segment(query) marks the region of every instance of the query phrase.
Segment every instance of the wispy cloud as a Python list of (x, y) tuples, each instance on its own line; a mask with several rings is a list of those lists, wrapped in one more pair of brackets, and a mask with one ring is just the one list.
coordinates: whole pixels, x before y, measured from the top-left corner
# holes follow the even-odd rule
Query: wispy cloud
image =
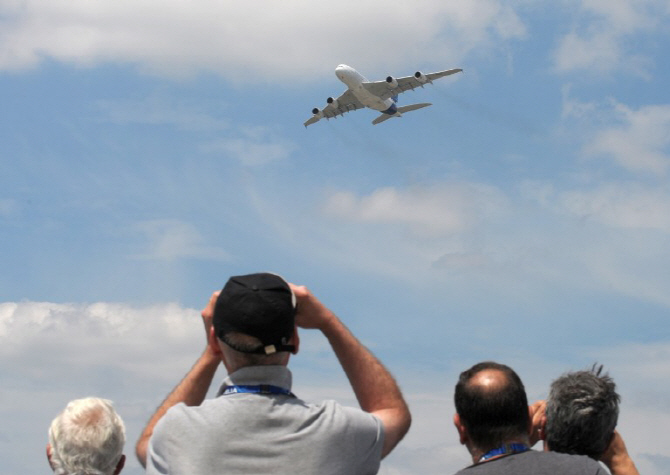
[(163, 125), (173, 126), (180, 130), (193, 131), (216, 131), (225, 130), (230, 127), (230, 119), (218, 117), (212, 111), (199, 109), (191, 103), (176, 101), (172, 98), (164, 97), (159, 94), (154, 94), (146, 98), (136, 101), (125, 101), (101, 100), (97, 101), (96, 105), (103, 116), (103, 120), (125, 125), (130, 124)]
[[(670, 263), (668, 254), (665, 250), (670, 232), (670, 222), (667, 217), (670, 210), (670, 196), (664, 186), (652, 187), (634, 182), (603, 182), (598, 184), (577, 186), (558, 190), (550, 186), (535, 186), (525, 187), (528, 199), (534, 199), (539, 207), (549, 215), (554, 223), (562, 223), (562, 234), (541, 233), (546, 243), (559, 252), (564, 258), (540, 260), (541, 266), (548, 265), (556, 270), (560, 270), (561, 280), (572, 279), (573, 284), (637, 298), (670, 307), (670, 300), (665, 289), (670, 283), (666, 268)], [(574, 272), (575, 267), (581, 269), (579, 273)]]
[(665, 249), (670, 231), (670, 197), (663, 186), (651, 187), (634, 181), (622, 182), (555, 183), (526, 181), (507, 191), (482, 183), (445, 183), (404, 187), (382, 187), (365, 194), (340, 189), (326, 194), (320, 207), (309, 209), (303, 203), (279, 202), (259, 191), (256, 197), (268, 215), (277, 219), (266, 221), (277, 237), (282, 236), (291, 249), (297, 246), (318, 260), (362, 272), (394, 277), (410, 285), (417, 285), (422, 279), (448, 281), (448, 289), (462, 288), (466, 293), (476, 288), (503, 295), (525, 289), (526, 298), (542, 299), (556, 289), (604, 292), (611, 295), (631, 297), (670, 307), (670, 300), (663, 289), (670, 285), (670, 278), (663, 269), (670, 265)]
[(298, 148), (294, 143), (281, 137), (264, 127), (243, 127), (237, 130), (238, 136), (217, 139), (201, 144), (200, 148), (202, 152), (213, 154), (223, 154), (240, 162), (243, 166), (252, 167), (261, 166), (273, 162), (285, 159)]
[(646, 172), (661, 176), (665, 175), (670, 165), (670, 104), (645, 106), (635, 110), (618, 103), (615, 106), (616, 115), (619, 123), (598, 132), (593, 139), (585, 148), (585, 154), (610, 157), (618, 164), (631, 172)]
[(581, 219), (594, 220), (612, 228), (635, 229), (642, 230), (647, 229), (661, 231), (670, 235), (670, 192), (664, 187), (654, 188), (634, 183), (603, 183), (592, 189), (564, 191), (557, 198), (557, 211), (571, 214)]
[(194, 225), (180, 220), (172, 219), (157, 219), (139, 223), (135, 226), (146, 237), (145, 252), (134, 256), (138, 258), (165, 261), (172, 261), (184, 258), (189, 258), (225, 261), (230, 258), (229, 254), (219, 247), (207, 244), (204, 238)]
[(663, 18), (667, 18), (670, 13), (665, 2), (661, 0), (620, 0), (614, 1), (592, 0), (580, 0), (565, 2), (571, 7), (576, 6), (576, 23), (572, 30), (560, 40), (554, 56), (554, 63), (557, 71), (564, 73), (580, 70), (588, 71), (592, 74), (600, 74), (610, 72), (615, 69), (624, 70), (631, 74), (647, 76), (654, 64), (651, 57), (643, 56), (630, 46), (636, 37), (649, 35), (663, 27)]
[(19, 206), (15, 199), (0, 199), (0, 217), (9, 217), (14, 215), (19, 211)]
[(583, 141), (582, 152), (587, 157), (610, 159), (614, 163), (626, 171), (649, 176), (664, 177), (670, 167), (670, 104), (654, 104), (633, 108), (611, 98), (597, 101), (582, 101), (571, 96), (571, 87), (566, 85), (563, 89), (562, 115), (567, 127)]

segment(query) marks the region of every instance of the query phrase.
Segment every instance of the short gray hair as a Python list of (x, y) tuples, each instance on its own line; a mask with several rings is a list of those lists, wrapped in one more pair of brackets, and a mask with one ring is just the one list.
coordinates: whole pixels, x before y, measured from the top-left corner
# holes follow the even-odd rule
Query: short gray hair
[(552, 383), (547, 401), (546, 418), (546, 441), (550, 450), (571, 454), (586, 455), (597, 460), (601, 457), (609, 444), (618, 420), (620, 396), (616, 393), (614, 380), (606, 373), (602, 374), (603, 366), (595, 364), (590, 370), (565, 373)]
[(58, 475), (109, 475), (113, 474), (122, 455), (125, 439), (125, 428), (122, 420), (113, 408), (111, 401), (98, 398), (90, 397), (70, 401), (64, 410), (52, 421), (48, 434), (51, 447), (51, 461), (54, 472)]
[(230, 332), (226, 334), (225, 339), (218, 338), (225, 346), (229, 350), (226, 354), (228, 358), (234, 360), (234, 364), (239, 366), (280, 364), (285, 356), (285, 352), (281, 352), (269, 354), (255, 353), (255, 351), (263, 348), (263, 344), (259, 338), (237, 332)]

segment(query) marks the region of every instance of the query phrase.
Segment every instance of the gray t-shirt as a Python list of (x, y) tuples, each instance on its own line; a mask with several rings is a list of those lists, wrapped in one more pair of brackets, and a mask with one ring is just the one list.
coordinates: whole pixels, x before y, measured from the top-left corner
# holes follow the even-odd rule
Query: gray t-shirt
[[(189, 407), (180, 403), (169, 409), (157, 424), (150, 440), (147, 455), (147, 474), (201, 475), (232, 474), (376, 474), (379, 469), (383, 439), (383, 426), (378, 418), (357, 408), (345, 407), (333, 401), (325, 401), (320, 404), (310, 404), (291, 395), (276, 394), (232, 393), (204, 401), (201, 406)], [(253, 366), (240, 369), (226, 378), (219, 394), (228, 386), (268, 385), (291, 390), (291, 373), (285, 366)]]
[(571, 455), (554, 452), (544, 452), (531, 450), (529, 451), (505, 456), (470, 466), (460, 471), (455, 475), (476, 475), (499, 474), (526, 475), (608, 475), (607, 471), (597, 462), (585, 456)]

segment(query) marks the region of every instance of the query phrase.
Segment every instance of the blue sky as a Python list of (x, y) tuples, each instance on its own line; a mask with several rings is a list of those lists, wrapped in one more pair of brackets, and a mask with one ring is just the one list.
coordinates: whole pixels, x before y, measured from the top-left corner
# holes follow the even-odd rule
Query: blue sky
[[(602, 362), (618, 382), (623, 401), (620, 429), (642, 473), (661, 474), (670, 460), (663, 429), (670, 423), (670, 184), (670, 72), (664, 53), (668, 51), (670, 2), (657, 0), (470, 1), (426, 1), (411, 9), (403, 2), (242, 2), (202, 1), (195, 7), (180, 1), (0, 1), (0, 241), (4, 271), (0, 275), (1, 458), (8, 474), (38, 474), (46, 469), (42, 453), (49, 421), (72, 398), (95, 394), (113, 399), (128, 426), (128, 455), (147, 417), (198, 356), (203, 344), (198, 311), (230, 275), (270, 269), (308, 287), (338, 314), (396, 375), (413, 408), (414, 425), (406, 440), (383, 465), (384, 474), (449, 473), (468, 463), (451, 424), (453, 386), (460, 371), (481, 360), (494, 359), (517, 368), (532, 398), (545, 397), (549, 382), (563, 372)], [(303, 128), (312, 108), (345, 91), (333, 72), (339, 63), (350, 64), (371, 80), (460, 67), (465, 71), (400, 97), (401, 103), (432, 102), (434, 106), (373, 126), (374, 111), (362, 110)], [(301, 352), (293, 361), (296, 393), (308, 399), (332, 398), (355, 403), (324, 338), (306, 333)], [(142, 473), (133, 459), (126, 472)]]

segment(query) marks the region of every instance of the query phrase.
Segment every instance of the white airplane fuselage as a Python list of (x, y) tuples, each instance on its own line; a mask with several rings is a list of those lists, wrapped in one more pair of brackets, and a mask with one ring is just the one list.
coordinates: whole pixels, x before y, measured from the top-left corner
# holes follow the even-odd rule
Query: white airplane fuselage
[(383, 99), (368, 91), (362, 84), (369, 81), (366, 78), (353, 68), (344, 64), (340, 64), (335, 71), (336, 75), (352, 92), (357, 99), (366, 107), (391, 115), (398, 113), (393, 98)]

